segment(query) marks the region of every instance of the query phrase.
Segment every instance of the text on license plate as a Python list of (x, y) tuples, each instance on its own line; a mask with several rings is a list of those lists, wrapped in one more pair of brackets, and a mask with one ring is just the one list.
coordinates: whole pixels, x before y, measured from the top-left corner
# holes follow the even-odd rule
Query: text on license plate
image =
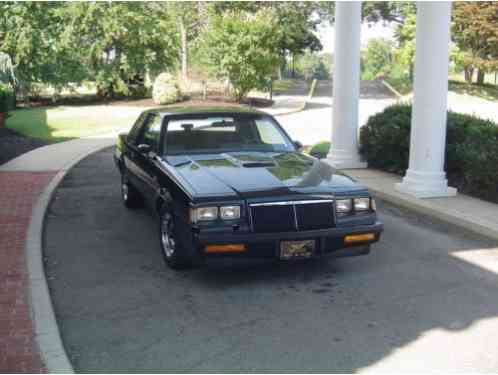
[(315, 240), (302, 240), (298, 241), (280, 241), (280, 258), (285, 260), (290, 259), (305, 258), (309, 258), (312, 256), (315, 246)]

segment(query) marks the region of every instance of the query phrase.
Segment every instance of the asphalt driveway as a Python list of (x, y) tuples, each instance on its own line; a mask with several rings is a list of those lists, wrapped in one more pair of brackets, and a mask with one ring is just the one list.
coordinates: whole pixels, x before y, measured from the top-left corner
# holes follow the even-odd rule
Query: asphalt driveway
[(112, 161), (112, 150), (107, 150), (88, 157), (68, 174), (59, 188), (49, 210), (45, 227), (44, 248), (47, 272), (55, 309), (65, 345), (76, 370), (81, 372), (224, 371), (328, 371), (353, 372), (369, 370), (386, 371), (498, 371), (498, 251), (495, 245), (380, 203), (380, 216), (385, 224), (385, 234), (369, 256), (337, 260), (319, 260), (297, 263), (213, 263), (204, 268), (185, 272), (175, 272), (164, 267), (159, 248), (155, 222), (144, 210), (128, 211), (120, 204), (119, 177)]

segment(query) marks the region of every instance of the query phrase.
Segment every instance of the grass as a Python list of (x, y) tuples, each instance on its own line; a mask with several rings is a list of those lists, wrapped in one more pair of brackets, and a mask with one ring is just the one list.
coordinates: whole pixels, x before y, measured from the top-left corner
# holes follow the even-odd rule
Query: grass
[(411, 81), (410, 81), (408, 77), (387, 77), (386, 76), (385, 81), (401, 94), (404, 95), (408, 94), (412, 91), (413, 85)]
[(298, 81), (299, 80), (288, 79), (284, 79), (282, 80), (277, 80), (273, 82), (273, 91), (276, 92), (284, 92), (295, 87), (297, 85)]
[(62, 141), (67, 139), (84, 137), (101, 134), (121, 129), (126, 129), (135, 121), (139, 114), (145, 108), (135, 107), (95, 105), (91, 106), (68, 106), (46, 107), (23, 109), (16, 110), (10, 113), (11, 117), (7, 118), (7, 127), (29, 137), (53, 141)]
[(479, 85), (475, 84), (470, 84), (466, 82), (459, 81), (453, 80), (449, 80), (449, 90), (461, 94), (465, 94), (482, 98), (488, 100), (494, 101), (498, 101), (498, 86), (490, 84)]

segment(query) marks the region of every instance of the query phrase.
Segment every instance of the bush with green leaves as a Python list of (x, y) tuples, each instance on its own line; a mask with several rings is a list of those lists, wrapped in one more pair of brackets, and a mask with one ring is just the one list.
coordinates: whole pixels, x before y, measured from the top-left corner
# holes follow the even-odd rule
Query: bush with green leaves
[(326, 157), (330, 149), (331, 144), (330, 141), (324, 141), (317, 143), (310, 148), (309, 154), (317, 158), (322, 159)]
[(157, 104), (162, 105), (176, 103), (180, 98), (181, 94), (178, 86), (177, 81), (173, 75), (169, 73), (162, 73), (155, 79), (152, 93), (153, 101)]
[(14, 92), (10, 86), (6, 84), (0, 83), (0, 113), (7, 113), (11, 110), (14, 109), (15, 97)]
[[(491, 121), (482, 119), (469, 115), (449, 112), (447, 119), (446, 154), (445, 168), (450, 186), (457, 187), (460, 192), (498, 203), (498, 125)], [(403, 175), (408, 167), (410, 138), (411, 117), (412, 105), (402, 104), (388, 107), (382, 112), (370, 117), (366, 125), (361, 129), (360, 138), (360, 152), (366, 159), (371, 167)]]
[(270, 9), (254, 13), (238, 12), (229, 12), (213, 17), (210, 28), (203, 36), (203, 54), (207, 67), (218, 77), (228, 78), (232, 86), (235, 99), (239, 102), (253, 89), (267, 89), (272, 74), (280, 62), (278, 51), (279, 34), (275, 18)]

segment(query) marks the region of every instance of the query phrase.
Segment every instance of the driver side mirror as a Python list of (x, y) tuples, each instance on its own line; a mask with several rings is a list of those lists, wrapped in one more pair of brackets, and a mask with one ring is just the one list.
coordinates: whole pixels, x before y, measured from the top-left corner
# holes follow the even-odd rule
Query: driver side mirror
[(151, 146), (147, 144), (139, 144), (137, 147), (138, 151), (143, 154), (148, 154), (151, 150)]
[(295, 141), (293, 142), (298, 152), (304, 151), (303, 150), (304, 146), (303, 145), (300, 141)]

